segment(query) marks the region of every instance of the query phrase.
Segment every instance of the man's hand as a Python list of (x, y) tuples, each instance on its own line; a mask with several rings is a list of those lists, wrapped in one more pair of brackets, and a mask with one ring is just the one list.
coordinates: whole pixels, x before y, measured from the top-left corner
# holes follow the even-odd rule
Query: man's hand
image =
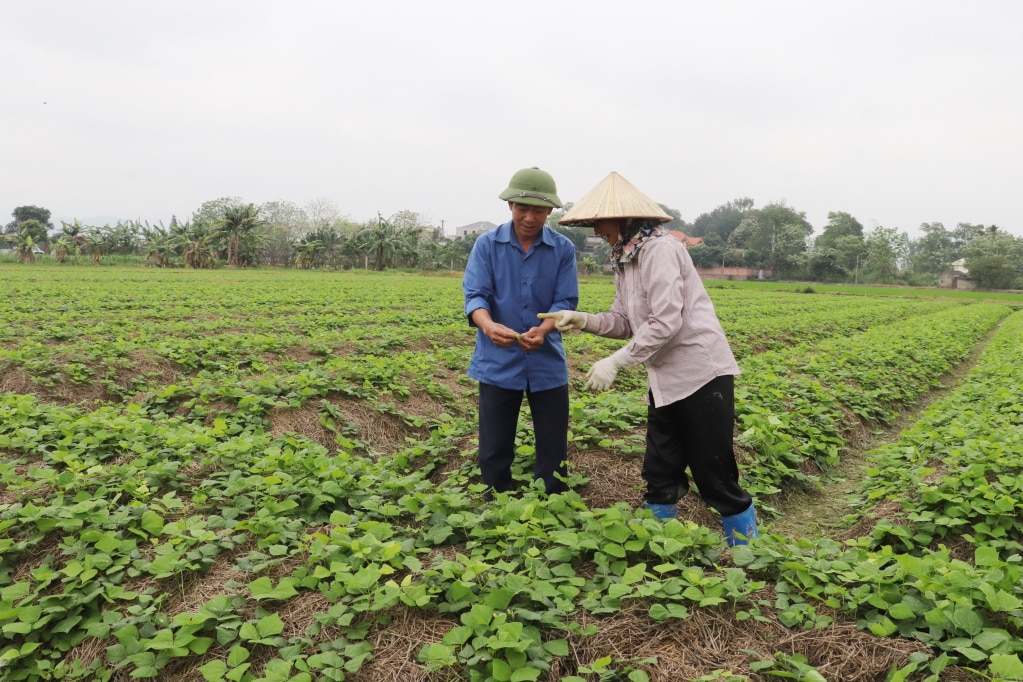
[(613, 383), (618, 373), (620, 367), (614, 356), (609, 356), (595, 363), (594, 363), (586, 375), (587, 381), (585, 387), (588, 390), (596, 392), (604, 391), (609, 389)]
[(568, 310), (563, 310), (551, 313), (538, 313), (537, 317), (541, 319), (555, 319), (555, 328), (560, 332), (564, 332), (576, 330), (585, 331), (590, 315), (584, 312)]
[(519, 341), (522, 335), (518, 333), (514, 330), (502, 324), (492, 322), (486, 326), (482, 328), (486, 336), (491, 339), (495, 346), (499, 348), (507, 348)]
[(545, 339), (545, 335), (540, 327), (534, 327), (526, 332), (517, 335), (518, 343), (520, 348), (525, 351), (531, 351), (538, 350), (543, 346)]

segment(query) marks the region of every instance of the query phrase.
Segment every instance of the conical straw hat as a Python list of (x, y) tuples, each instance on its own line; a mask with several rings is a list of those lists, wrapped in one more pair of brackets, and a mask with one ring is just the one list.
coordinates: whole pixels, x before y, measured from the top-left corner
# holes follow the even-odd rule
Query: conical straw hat
[(616, 172), (612, 172), (584, 197), (572, 206), (560, 220), (558, 224), (567, 225), (592, 226), (595, 221), (602, 219), (629, 218), (640, 218), (649, 219), (659, 222), (669, 222), (673, 219), (656, 203)]

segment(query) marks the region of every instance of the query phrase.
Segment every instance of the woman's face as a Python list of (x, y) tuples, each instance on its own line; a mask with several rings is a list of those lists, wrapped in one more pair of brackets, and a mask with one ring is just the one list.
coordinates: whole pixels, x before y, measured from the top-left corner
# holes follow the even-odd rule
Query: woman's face
[(610, 244), (614, 244), (618, 242), (620, 238), (620, 234), (619, 221), (612, 219), (603, 219), (595, 222), (593, 228), (596, 235), (602, 238)]

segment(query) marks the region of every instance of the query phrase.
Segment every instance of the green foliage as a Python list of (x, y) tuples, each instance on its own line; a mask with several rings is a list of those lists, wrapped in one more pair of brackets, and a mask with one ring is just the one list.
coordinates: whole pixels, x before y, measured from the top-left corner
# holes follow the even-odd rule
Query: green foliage
[(975, 279), (979, 287), (990, 289), (1007, 289), (1012, 287), (1019, 276), (1013, 262), (1007, 257), (999, 255), (984, 256), (968, 259), (966, 265), (971, 279)]
[(31, 223), (30, 233), (36, 241), (46, 242), (48, 231), (54, 228), (51, 220), (51, 210), (44, 208), (30, 205), (16, 207), (11, 214), (14, 219), (5, 226), (5, 234), (17, 234), (26, 228), (27, 224)]
[[(294, 272), (277, 274), (150, 271), (143, 273), (54, 268), (43, 296), (30, 269), (0, 273), (11, 295), (0, 302), (0, 371), (32, 381), (32, 393), (0, 393), (0, 661), (11, 680), (153, 678), (188, 669), (208, 680), (340, 680), (358, 673), (374, 655), (374, 637), (392, 618), (417, 614), (448, 625), (439, 633), (426, 633), (414, 656), (439, 679), (538, 680), (571, 664), (575, 680), (647, 680), (658, 662), (609, 653), (584, 661), (573, 657), (595, 621), (627, 610), (667, 627), (703, 609), (787, 627), (794, 637), (845, 620), (878, 637), (912, 638), (933, 652), (901, 662), (888, 679), (936, 679), (949, 664), (1012, 680), (1019, 673), (1023, 636), (1020, 508), (1021, 314), (1002, 304), (864, 296), (714, 289), (715, 304), (742, 364), (736, 402), (744, 480), (769, 519), (774, 494), (840, 462), (855, 429), (891, 420), (983, 347), (976, 370), (874, 462), (861, 492), (865, 515), (884, 501), (902, 511), (849, 542), (791, 541), (771, 535), (727, 553), (719, 530), (677, 521), (663, 523), (625, 503), (591, 508), (580, 471), (570, 470), (571, 492), (549, 498), (532, 484), (529, 419), (519, 429), (514, 473), (524, 490), (483, 504), (472, 443), (476, 430), (473, 387), (460, 382), (474, 339), (460, 311), (458, 279)], [(615, 391), (592, 396), (577, 389), (581, 370), (622, 343), (579, 334), (566, 336), (573, 382), (570, 447), (590, 457), (638, 457), (643, 448), (646, 382), (642, 370), (622, 373)], [(739, 674), (813, 680), (812, 663), (793, 654), (759, 652), (746, 671), (710, 671), (702, 679), (739, 679)], [(608, 281), (583, 285), (583, 309), (607, 305), (613, 293)], [(71, 654), (86, 642), (99, 655), (87, 663)], [(215, 574), (217, 594), (196, 599), (192, 585), (210, 586)], [(316, 604), (299, 624), (293, 614)]]

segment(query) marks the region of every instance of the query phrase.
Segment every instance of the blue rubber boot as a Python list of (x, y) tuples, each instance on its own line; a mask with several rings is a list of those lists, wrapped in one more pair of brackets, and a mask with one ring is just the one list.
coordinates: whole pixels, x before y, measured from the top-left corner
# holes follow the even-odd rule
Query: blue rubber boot
[(677, 518), (677, 504), (653, 504), (645, 503), (642, 508), (651, 510), (656, 518), (662, 521), (664, 521)]
[(726, 541), (729, 546), (744, 545), (748, 544), (748, 539), (759, 537), (754, 505), (751, 503), (746, 510), (738, 514), (727, 516), (722, 516), (722, 523)]

